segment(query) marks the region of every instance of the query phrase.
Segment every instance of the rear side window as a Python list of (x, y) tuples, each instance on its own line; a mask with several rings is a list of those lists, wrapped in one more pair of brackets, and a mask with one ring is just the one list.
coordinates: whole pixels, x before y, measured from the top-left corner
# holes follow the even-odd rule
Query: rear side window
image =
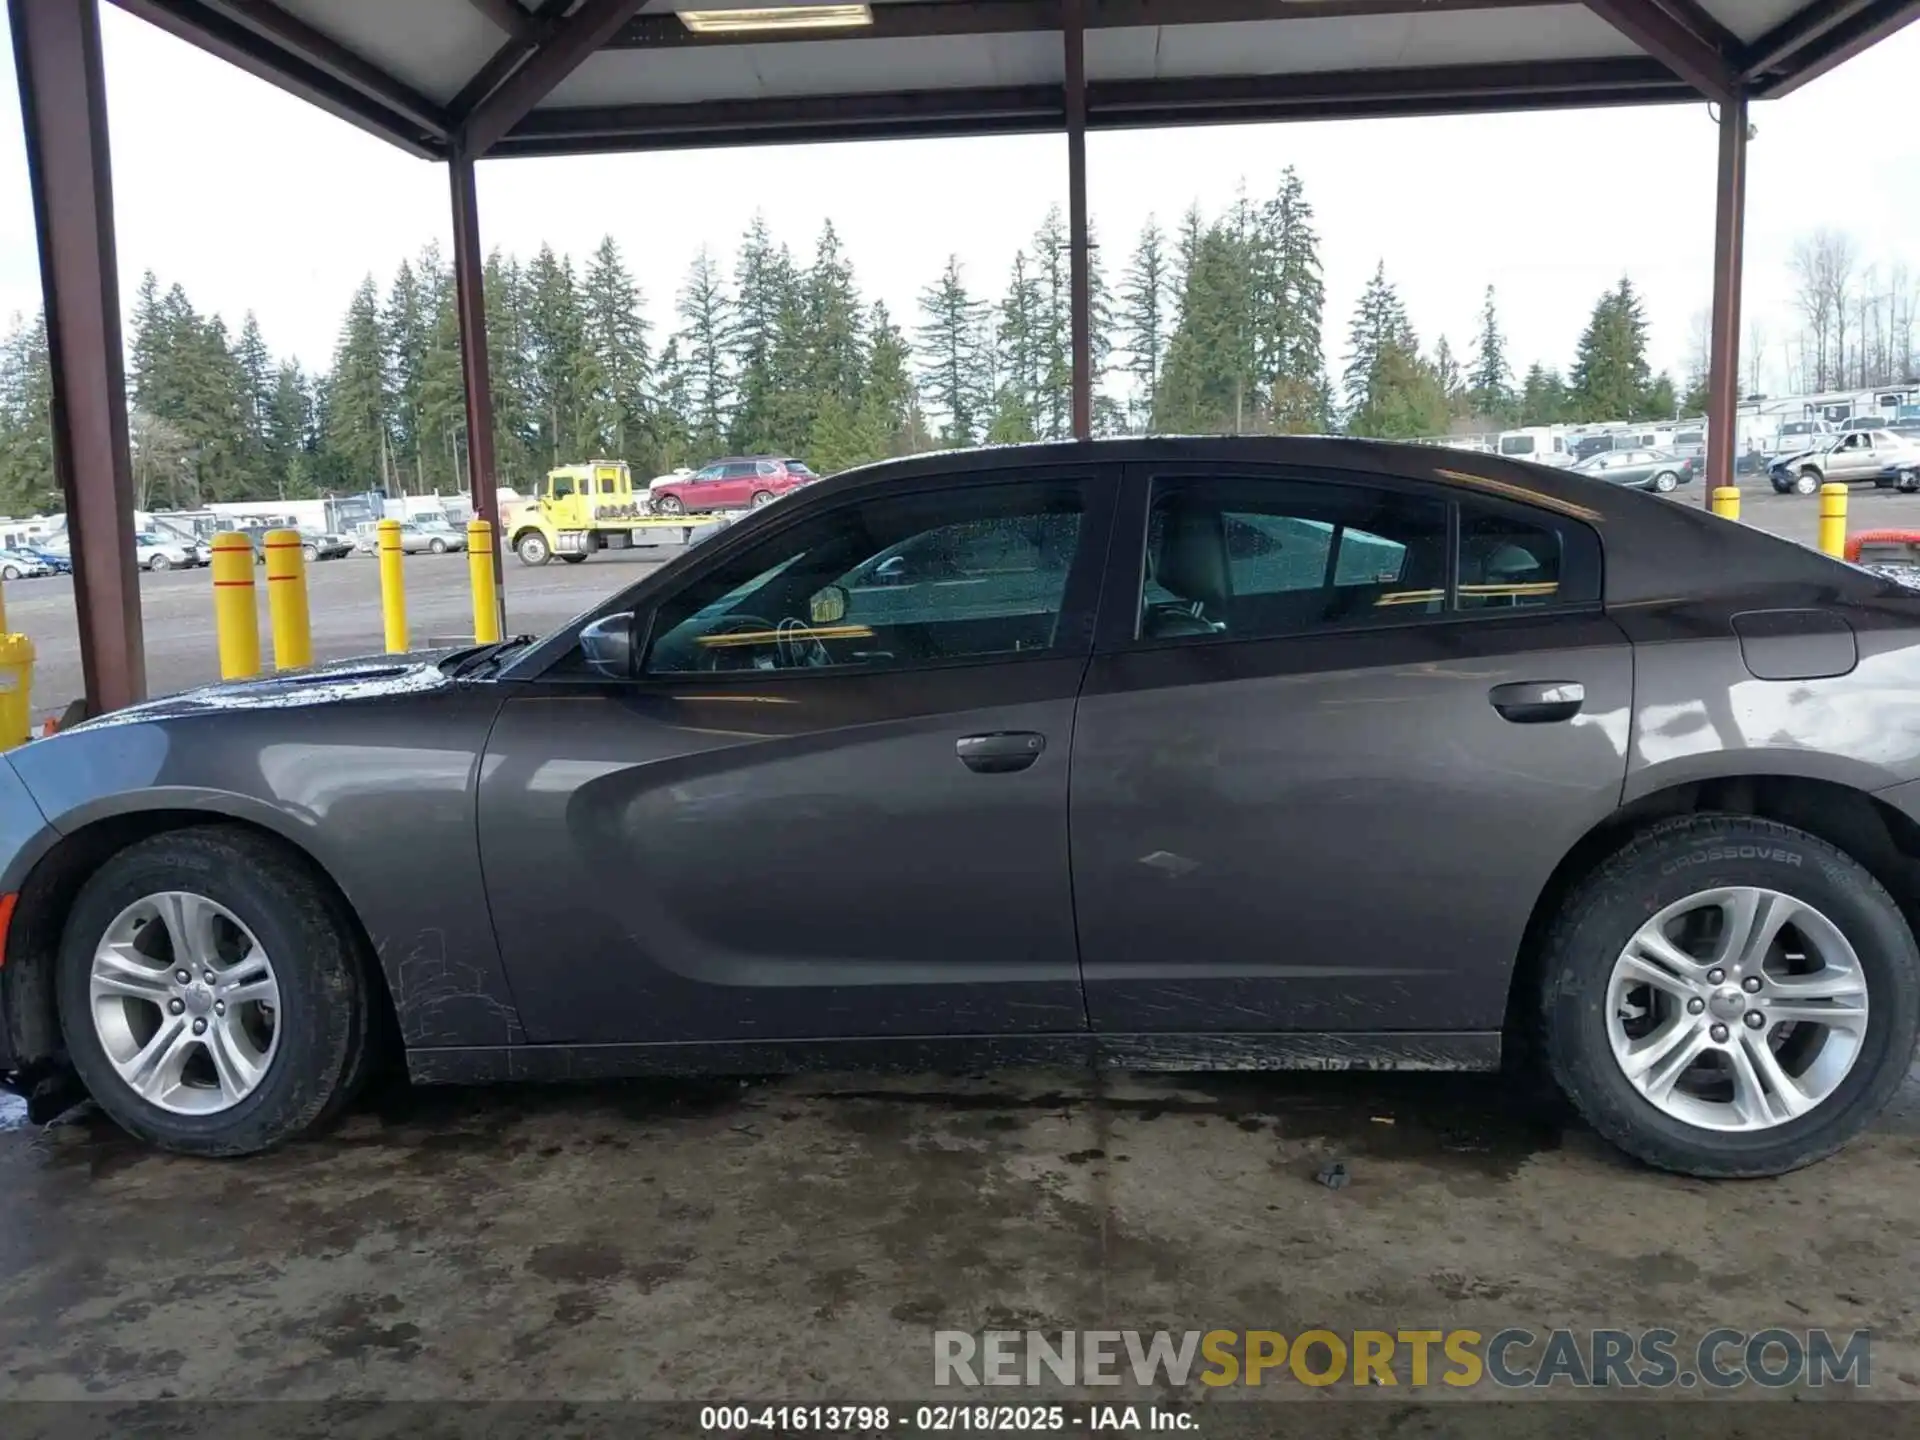
[[(1393, 623), (1415, 618), (1583, 605), (1600, 599), (1600, 551), (1597, 537), (1583, 525), (1522, 507), (1409, 493), (1363, 484), (1186, 478), (1156, 481), (1146, 537), (1138, 638), (1151, 641), (1203, 638), (1258, 639)], [(1457, 511), (1455, 538), (1450, 540), (1450, 510)]]
[(1501, 438), (1499, 445), (1500, 453), (1507, 456), (1528, 455), (1534, 453), (1535, 441), (1533, 436), (1509, 436)]
[(1455, 607), (1462, 612), (1554, 607), (1596, 602), (1600, 597), (1599, 545), (1592, 532), (1577, 524), (1465, 501), (1460, 504), (1458, 574)]
[(1260, 638), (1361, 625), (1415, 613), (1439, 614), (1444, 604), (1448, 508), (1443, 501), (1359, 485), (1242, 480), (1177, 480), (1157, 482), (1149, 523), (1139, 636), (1149, 640), (1212, 636)]

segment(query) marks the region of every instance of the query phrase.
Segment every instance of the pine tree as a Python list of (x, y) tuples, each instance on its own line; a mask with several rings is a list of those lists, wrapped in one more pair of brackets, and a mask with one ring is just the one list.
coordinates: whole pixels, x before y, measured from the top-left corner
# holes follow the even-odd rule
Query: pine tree
[(386, 349), (381, 331), (377, 293), (373, 277), (369, 274), (353, 294), (340, 332), (327, 389), (326, 447), (339, 475), (352, 490), (394, 485), (387, 428), (388, 382)]
[(1163, 433), (1245, 433), (1259, 428), (1264, 404), (1252, 357), (1253, 324), (1249, 309), (1253, 281), (1249, 242), (1231, 218), (1205, 227), (1183, 264), (1184, 278), (1179, 320), (1170, 341), (1157, 395), (1152, 428)]
[(402, 488), (420, 494), (428, 491), (422, 456), (422, 390), (431, 337), (429, 312), (423, 307), (421, 287), (410, 261), (400, 261), (380, 322), (386, 346), (391, 408), (388, 427), (391, 433), (393, 468)]
[[(418, 443), (420, 467), (428, 489), (468, 492), (472, 485), (466, 456), (467, 438), (464, 373), (457, 314), (457, 298), (452, 270), (442, 261), (436, 245), (428, 244), (415, 267), (427, 337), (419, 385)], [(492, 340), (489, 332), (489, 361), (492, 366)], [(505, 483), (497, 472), (495, 483)], [(496, 473), (501, 467), (496, 456)]]
[(1519, 423), (1526, 426), (1551, 425), (1572, 419), (1572, 399), (1558, 371), (1536, 362), (1528, 369), (1518, 400)]
[(1515, 403), (1511, 372), (1506, 353), (1505, 341), (1498, 324), (1494, 287), (1490, 285), (1486, 289), (1476, 353), (1467, 383), (1469, 399), (1474, 413), (1499, 421), (1511, 418)]
[[(655, 389), (647, 414), (647, 425), (655, 470), (662, 473), (693, 464), (696, 457), (690, 415), (692, 410), (691, 391), (687, 369), (681, 355), (679, 336), (673, 336), (664, 344), (654, 367)], [(698, 458), (710, 458), (713, 450), (707, 449)]]
[(0, 505), (9, 515), (30, 515), (54, 509), (60, 504), (54, 474), (51, 417), (51, 374), (44, 316), (37, 313), (29, 323), (16, 319), (13, 330), (0, 340)]
[(1121, 287), (1121, 343), (1127, 355), (1126, 370), (1135, 387), (1130, 411), (1142, 428), (1150, 427), (1171, 326), (1169, 285), (1170, 275), (1164, 235), (1151, 215), (1143, 227)]
[(858, 424), (867, 448), (863, 459), (877, 459), (903, 455), (926, 448), (930, 444), (913, 380), (912, 359), (907, 342), (883, 303), (875, 302), (868, 317), (868, 366), (863, 382)]
[[(1579, 342), (1569, 384), (1574, 415), (1579, 419), (1600, 421), (1641, 418), (1647, 415), (1651, 376), (1646, 356), (1647, 329), (1641, 304), (1628, 279), (1623, 276), (1618, 286), (1602, 295)], [(1664, 418), (1672, 418), (1670, 405)]]
[(780, 433), (794, 410), (792, 390), (802, 377), (782, 372), (789, 357), (798, 307), (796, 271), (788, 248), (774, 242), (763, 214), (756, 214), (740, 249), (736, 267), (736, 299), (724, 312), (724, 347), (736, 374), (731, 436), (732, 449), (743, 454), (778, 450), (786, 443)]
[(693, 452), (710, 460), (724, 448), (736, 392), (727, 362), (728, 340), (733, 333), (731, 301), (726, 293), (720, 269), (709, 248), (700, 247), (678, 298), (677, 311), (684, 328), (679, 332), (686, 397), (684, 413)]
[(586, 426), (594, 455), (629, 459), (631, 444), (643, 434), (649, 356), (642, 298), (611, 235), (605, 236), (586, 266), (581, 283), (584, 356), (582, 375)]
[(990, 397), (984, 376), (988, 367), (983, 336), (987, 306), (970, 295), (965, 286), (958, 255), (951, 256), (939, 281), (922, 292), (920, 303), (923, 319), (919, 334), (923, 358), (922, 381), (936, 409), (945, 419), (940, 439), (944, 445), (963, 446), (976, 442)]
[(543, 476), (548, 465), (535, 451), (532, 411), (535, 389), (530, 358), (526, 287), (519, 263), (495, 250), (488, 255), (483, 272), (491, 393), (494, 412), (496, 479), (500, 485), (527, 491)]
[(298, 363), (288, 360), (277, 368), (264, 422), (264, 444), (267, 460), (268, 483), (275, 498), (302, 498), (312, 493), (311, 464), (315, 437), (313, 433), (313, 401)]
[(1297, 172), (1290, 165), (1283, 173), (1279, 190), (1261, 211), (1252, 290), (1259, 314), (1254, 327), (1256, 375), (1265, 392), (1269, 426), (1280, 433), (1310, 433), (1328, 430), (1331, 417), (1322, 341), (1324, 286), (1312, 210)]
[(585, 348), (585, 325), (571, 259), (558, 257), (549, 245), (543, 244), (526, 270), (526, 316), (529, 375), (533, 385), (528, 408), (542, 465), (552, 467), (586, 460), (594, 446), (583, 395), (582, 359)]
[(1343, 378), (1349, 407), (1347, 427), (1350, 434), (1381, 437), (1408, 438), (1443, 433), (1447, 424), (1445, 397), (1434, 371), (1419, 355), (1417, 340), (1400, 299), (1386, 277), (1382, 261), (1359, 300), (1350, 329), (1350, 354)]
[(863, 309), (852, 269), (830, 221), (825, 224), (816, 246), (814, 258), (800, 285), (800, 308), (806, 345), (804, 391), (810, 430), (818, 427), (822, 414), (830, 415), (831, 424), (851, 430), (860, 400), (866, 365)]
[(1046, 368), (1043, 306), (1040, 283), (1031, 275), (1026, 252), (1016, 252), (1007, 292), (1000, 304), (995, 333), (995, 389), (985, 438), (992, 443), (1017, 443), (1036, 439), (1044, 392)]
[(1432, 364), (1435, 379), (1445, 400), (1450, 418), (1466, 413), (1466, 399), (1465, 382), (1458, 362), (1454, 356), (1447, 338), (1442, 334), (1437, 343)]

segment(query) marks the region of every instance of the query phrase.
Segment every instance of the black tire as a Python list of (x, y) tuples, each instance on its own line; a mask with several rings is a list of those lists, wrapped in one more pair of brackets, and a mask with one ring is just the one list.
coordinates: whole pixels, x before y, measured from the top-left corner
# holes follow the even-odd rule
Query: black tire
[(584, 554), (564, 554), (559, 557), (565, 563), (571, 565), (576, 565), (584, 562), (588, 557)]
[(8, 565), (0, 570), (0, 579), (9, 582), (15, 581), (21, 578), (21, 572), (16, 566)]
[[(1569, 897), (1549, 935), (1543, 968), (1542, 1020), (1545, 1055), (1556, 1082), (1596, 1131), (1632, 1155), (1654, 1167), (1707, 1178), (1759, 1177), (1789, 1172), (1829, 1155), (1853, 1138), (1881, 1112), (1906, 1076), (1920, 1029), (1920, 951), (1898, 905), (1861, 865), (1828, 842), (1783, 824), (1744, 815), (1706, 814), (1669, 819), (1650, 827), (1597, 868)], [(1753, 885), (1785, 893), (1817, 907), (1843, 932), (1859, 957), (1868, 992), (1868, 1026), (1859, 1056), (1833, 1093), (1807, 1113), (1763, 1131), (1719, 1131), (1688, 1124), (1657, 1109), (1633, 1087), (1614, 1058), (1607, 1033), (1606, 994), (1611, 967), (1636, 929), (1659, 910), (1693, 893), (1727, 885)]]
[(671, 516), (677, 516), (685, 513), (685, 506), (682, 500), (677, 496), (669, 494), (658, 497), (653, 503), (653, 508), (660, 514)]
[(309, 564), (317, 563), (319, 556), (319, 552), (316, 546), (309, 544), (302, 547), (304, 561)]
[(515, 553), (522, 564), (535, 568), (546, 565), (552, 557), (552, 551), (544, 535), (539, 530), (528, 530), (518, 537), (514, 543)]
[[(207, 1157), (247, 1155), (273, 1148), (329, 1119), (346, 1100), (367, 1069), (370, 1033), (359, 943), (337, 900), (303, 863), (277, 844), (235, 827), (207, 826), (169, 832), (131, 846), (109, 859), (83, 887), (69, 915), (60, 951), (57, 996), (63, 1032), (74, 1069), (96, 1103), (130, 1134), (166, 1150)], [(211, 1114), (175, 1114), (152, 1104), (126, 1086), (106, 1056), (90, 1014), (88, 992), (93, 950), (115, 917), (138, 898), (168, 890), (190, 890), (220, 903), (246, 924), (272, 959), (279, 995), (277, 1051), (255, 1090), (229, 1109)]]
[(148, 562), (148, 569), (152, 572), (158, 573), (167, 571), (171, 569), (171, 562), (164, 554), (154, 554)]
[(771, 491), (759, 491), (752, 495), (750, 501), (750, 507), (754, 509), (762, 508), (773, 501), (775, 497)]
[(446, 553), (448, 547), (444, 541), (438, 538), (434, 538), (430, 543), (428, 548), (431, 553), (437, 555)]
[(1807, 467), (1799, 472), (1793, 483), (1794, 492), (1804, 496), (1810, 496), (1816, 494), (1824, 482), (1821, 472), (1811, 467)]

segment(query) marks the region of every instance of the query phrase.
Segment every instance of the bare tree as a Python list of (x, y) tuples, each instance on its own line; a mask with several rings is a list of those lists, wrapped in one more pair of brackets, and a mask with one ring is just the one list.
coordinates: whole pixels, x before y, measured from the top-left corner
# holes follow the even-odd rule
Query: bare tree
[(1851, 236), (1824, 228), (1796, 241), (1789, 264), (1797, 285), (1795, 303), (1802, 318), (1811, 355), (1810, 378), (1814, 389), (1838, 388), (1846, 383), (1848, 351), (1847, 340), (1853, 320), (1856, 254)]
[(1704, 391), (1707, 385), (1711, 366), (1711, 316), (1709, 311), (1700, 310), (1693, 313), (1690, 321), (1686, 377), (1688, 394)]
[(182, 433), (169, 422), (136, 409), (129, 416), (129, 435), (133, 476), (136, 487), (136, 509), (144, 511), (154, 508), (152, 503), (163, 487), (172, 508), (197, 508), (199, 501), (197, 478), (189, 464), (188, 446)]
[(1747, 351), (1745, 393), (1750, 395), (1764, 393), (1764, 359), (1768, 338), (1768, 332), (1763, 322), (1758, 317), (1749, 319), (1747, 326)]

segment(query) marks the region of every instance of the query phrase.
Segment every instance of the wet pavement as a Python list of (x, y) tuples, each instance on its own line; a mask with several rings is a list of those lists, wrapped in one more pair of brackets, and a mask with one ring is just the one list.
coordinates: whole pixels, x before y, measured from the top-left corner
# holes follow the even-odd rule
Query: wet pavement
[[(0, 1132), (0, 1349), (4, 1399), (875, 1399), (933, 1398), (933, 1330), (1431, 1328), (1667, 1325), (1692, 1337), (1716, 1326), (1872, 1328), (1874, 1393), (1920, 1399), (1919, 1089), (1912, 1081), (1874, 1133), (1835, 1159), (1777, 1181), (1708, 1184), (1644, 1171), (1565, 1118), (1555, 1102), (1503, 1078), (1367, 1075), (1158, 1077), (1023, 1072), (978, 1079), (841, 1077), (468, 1090), (384, 1089), (325, 1137), (245, 1162), (193, 1162), (146, 1151), (96, 1117)], [(1314, 1177), (1333, 1158), (1347, 1162), (1352, 1183), (1332, 1191)]]

